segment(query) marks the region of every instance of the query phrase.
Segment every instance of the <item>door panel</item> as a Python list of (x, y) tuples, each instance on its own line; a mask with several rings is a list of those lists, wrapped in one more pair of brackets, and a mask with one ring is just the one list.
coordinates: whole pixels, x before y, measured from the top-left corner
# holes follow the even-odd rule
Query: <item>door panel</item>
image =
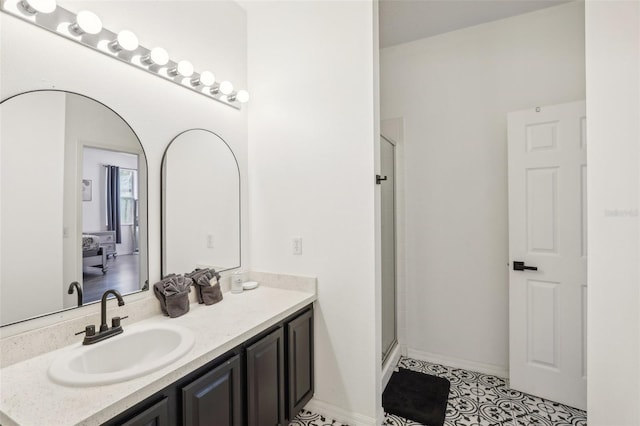
[(284, 337), (283, 328), (278, 329), (247, 348), (246, 352), (247, 360), (247, 414), (249, 426), (284, 426)]
[(243, 422), (242, 412), (241, 373), (240, 357), (236, 355), (218, 367), (186, 386), (182, 389), (184, 426), (241, 426)]
[(527, 308), (528, 362), (542, 367), (557, 368), (558, 350), (558, 346), (557, 342), (558, 338), (557, 292), (559, 283), (536, 280), (527, 280)]
[(170, 425), (168, 413), (168, 398), (163, 398), (163, 399), (151, 407), (122, 424), (122, 426), (168, 426)]
[[(515, 112), (508, 115), (509, 207), (509, 226), (510, 282), (509, 286), (510, 356), (510, 384), (512, 388), (582, 409), (586, 409), (586, 264), (587, 260), (586, 209), (586, 134), (585, 102), (572, 103)], [(520, 261), (537, 269), (514, 270), (513, 261)]]
[(527, 243), (529, 253), (557, 253), (557, 223), (558, 219), (557, 204), (557, 177), (558, 171), (556, 167), (544, 168), (528, 169), (526, 172), (527, 190)]
[(287, 324), (288, 352), (288, 398), (287, 419), (293, 419), (298, 413), (309, 401), (313, 395), (314, 389), (313, 346), (313, 310), (309, 310)]
[(557, 149), (557, 123), (556, 121), (548, 123), (537, 123), (526, 125), (527, 136), (526, 140), (527, 144), (527, 150), (530, 152), (536, 151), (553, 150)]

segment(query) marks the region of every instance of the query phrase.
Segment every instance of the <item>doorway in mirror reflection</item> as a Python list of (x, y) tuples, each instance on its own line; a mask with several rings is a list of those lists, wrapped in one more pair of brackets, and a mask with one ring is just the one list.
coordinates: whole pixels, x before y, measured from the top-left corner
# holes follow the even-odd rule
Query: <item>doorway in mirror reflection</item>
[(139, 158), (137, 154), (97, 148), (84, 145), (82, 166), (83, 182), (87, 181), (92, 182), (89, 196), (83, 192), (87, 186), (83, 186), (82, 222), (83, 256), (82, 280), (84, 291), (84, 303), (96, 302), (107, 289), (116, 289), (121, 293), (126, 294), (139, 289), (139, 219), (137, 206), (139, 201), (138, 178), (138, 170)]

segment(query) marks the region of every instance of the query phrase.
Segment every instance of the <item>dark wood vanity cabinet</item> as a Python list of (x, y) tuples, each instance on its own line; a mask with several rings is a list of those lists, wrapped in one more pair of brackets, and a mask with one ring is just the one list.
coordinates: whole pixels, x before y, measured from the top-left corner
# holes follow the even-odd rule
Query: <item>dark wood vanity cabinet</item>
[(246, 348), (247, 411), (248, 426), (285, 426), (285, 385), (284, 356), (284, 336), (283, 327), (279, 328)]
[(286, 421), (294, 418), (313, 396), (314, 388), (313, 365), (313, 310), (309, 308), (291, 317), (277, 330), (246, 347), (247, 389), (247, 408), (248, 426), (286, 426)]
[(293, 419), (312, 397), (314, 389), (313, 366), (313, 307), (309, 305), (239, 346), (194, 371), (105, 423), (104, 426), (206, 426), (286, 426), (288, 420)]
[(314, 340), (313, 331), (313, 310), (309, 309), (290, 321), (286, 323), (287, 343), (287, 374), (288, 382), (287, 419), (295, 418), (298, 413), (309, 401), (312, 397), (314, 392), (314, 376), (313, 355), (314, 349), (313, 344)]
[(168, 398), (165, 397), (155, 404), (121, 424), (124, 426), (172, 426), (169, 420), (169, 409)]
[(241, 360), (240, 355), (235, 355), (230, 359), (194, 381), (188, 385), (182, 388), (182, 408), (184, 425), (203, 426), (243, 426), (242, 388), (241, 371)]

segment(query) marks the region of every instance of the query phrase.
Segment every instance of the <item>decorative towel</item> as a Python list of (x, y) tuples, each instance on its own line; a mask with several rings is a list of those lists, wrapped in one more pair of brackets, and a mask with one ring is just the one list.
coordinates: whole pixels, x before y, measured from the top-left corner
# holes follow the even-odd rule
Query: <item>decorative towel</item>
[(192, 282), (191, 278), (180, 275), (171, 274), (154, 284), (154, 293), (159, 302), (163, 313), (173, 318), (183, 315), (189, 311), (189, 300), (188, 296)]
[[(185, 274), (185, 276), (191, 278), (195, 284), (197, 300), (200, 304), (211, 305), (216, 303), (222, 300), (223, 296), (221, 291), (219, 281), (221, 275), (211, 268), (209, 269), (197, 269), (190, 273)], [(215, 277), (217, 282), (212, 286), (210, 282)]]

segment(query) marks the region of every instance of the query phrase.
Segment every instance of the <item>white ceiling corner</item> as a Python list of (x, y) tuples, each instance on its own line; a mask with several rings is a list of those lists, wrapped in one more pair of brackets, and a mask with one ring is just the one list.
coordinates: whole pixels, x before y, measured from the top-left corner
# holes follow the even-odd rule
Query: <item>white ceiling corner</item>
[(510, 17), (569, 2), (571, 0), (379, 0), (380, 49), (452, 31)]

